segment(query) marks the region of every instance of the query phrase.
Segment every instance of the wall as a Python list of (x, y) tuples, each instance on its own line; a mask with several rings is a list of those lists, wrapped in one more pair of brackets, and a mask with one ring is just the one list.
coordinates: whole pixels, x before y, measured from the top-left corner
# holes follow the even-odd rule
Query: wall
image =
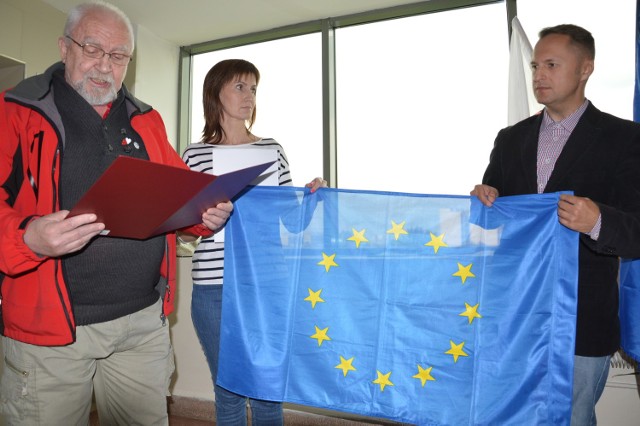
[(609, 374), (605, 390), (601, 398), (596, 407), (596, 412), (598, 423), (602, 425), (631, 426), (640, 425), (640, 402), (639, 387), (640, 377), (634, 374), (632, 369), (621, 366), (614, 368), (610, 368)]
[(191, 278), (191, 258), (178, 258), (178, 289), (176, 314), (171, 316), (172, 326), (172, 340), (176, 357), (176, 373), (172, 390), (173, 395), (200, 399), (213, 400), (213, 384), (206, 361), (192, 324), (190, 313), (191, 293), (192, 289)]
[(38, 0), (0, 0), (0, 53), (26, 63), (26, 77), (41, 73), (49, 66), (60, 59), (57, 43), (57, 39), (62, 33), (66, 16), (56, 9)]
[[(128, 86), (138, 98), (154, 107), (163, 117), (169, 138), (173, 145), (176, 146), (178, 101), (178, 70), (179, 48), (159, 38), (142, 26), (136, 26), (136, 40), (135, 57), (131, 64), (136, 66), (133, 71), (134, 83), (129, 82)], [(128, 74), (132, 71), (130, 67)]]

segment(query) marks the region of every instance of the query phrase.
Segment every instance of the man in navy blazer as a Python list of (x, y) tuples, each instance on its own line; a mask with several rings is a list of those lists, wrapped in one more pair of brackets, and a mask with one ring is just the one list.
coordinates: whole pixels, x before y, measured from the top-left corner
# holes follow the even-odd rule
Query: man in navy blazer
[(489, 207), (498, 196), (564, 191), (573, 191), (574, 195), (562, 195), (558, 205), (558, 216), (561, 224), (580, 233), (577, 321), (571, 425), (596, 425), (595, 404), (603, 392), (608, 373), (610, 356), (618, 350), (620, 343), (618, 312), (618, 283), (619, 257), (640, 257), (640, 124), (618, 118), (600, 111), (585, 97), (585, 86), (594, 69), (595, 46), (594, 39), (588, 31), (575, 25), (561, 25), (541, 30), (532, 58), (533, 88), (537, 101), (545, 106), (543, 112), (499, 131), (481, 185), (476, 185), (471, 193)]

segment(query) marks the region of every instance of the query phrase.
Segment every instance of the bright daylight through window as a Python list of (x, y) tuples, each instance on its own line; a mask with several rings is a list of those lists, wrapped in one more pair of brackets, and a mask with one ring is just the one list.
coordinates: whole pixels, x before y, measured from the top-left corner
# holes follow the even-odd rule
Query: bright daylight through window
[(256, 119), (251, 132), (263, 138), (274, 138), (283, 146), (290, 163), (294, 185), (302, 186), (317, 176), (322, 176), (322, 118), (321, 35), (317, 33), (211, 52), (195, 56), (193, 70), (192, 113), (191, 127), (192, 143), (200, 140), (204, 124), (202, 101), (202, 86), (206, 75), (210, 68), (218, 62), (225, 59), (244, 59), (253, 63), (258, 69), (261, 75), (257, 93)]
[[(384, 21), (336, 29), (337, 171), (339, 188), (382, 190), (405, 192), (466, 195), (481, 180), (497, 132), (507, 125), (508, 49), (506, 8), (504, 1), (487, 5)], [(208, 69), (220, 59), (242, 58), (253, 62), (263, 74), (258, 89), (257, 118), (253, 131), (259, 136), (276, 138), (284, 147), (290, 160), (295, 185), (301, 186), (315, 176), (322, 176), (322, 124), (321, 35), (317, 33), (195, 55), (194, 60), (191, 134), (193, 142), (199, 139), (203, 124), (201, 98), (202, 82)], [(561, 23), (576, 23), (592, 31), (596, 41), (596, 69), (587, 88), (587, 96), (599, 109), (631, 119), (634, 75), (634, 2), (613, 2), (605, 7), (597, 0), (518, 0), (518, 17), (531, 43), (535, 44), (539, 29)], [(612, 22), (618, 22), (615, 32), (606, 27)]]

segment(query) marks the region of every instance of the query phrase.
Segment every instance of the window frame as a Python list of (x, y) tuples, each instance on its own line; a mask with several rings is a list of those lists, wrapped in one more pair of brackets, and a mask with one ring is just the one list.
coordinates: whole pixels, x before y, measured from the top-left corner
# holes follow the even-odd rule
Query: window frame
[(322, 40), (321, 50), (322, 60), (322, 92), (323, 106), (322, 110), (323, 148), (323, 176), (331, 187), (338, 187), (337, 160), (336, 90), (335, 29), (393, 19), (404, 18), (423, 14), (443, 12), (463, 8), (480, 6), (497, 3), (505, 3), (506, 7), (505, 40), (508, 44), (510, 33), (510, 22), (516, 14), (516, 0), (429, 0), (416, 3), (311, 21), (248, 34), (225, 38), (181, 47), (179, 57), (178, 136), (178, 151), (183, 152), (191, 139), (191, 96), (193, 84), (192, 77), (193, 56), (209, 52), (307, 34), (320, 32)]

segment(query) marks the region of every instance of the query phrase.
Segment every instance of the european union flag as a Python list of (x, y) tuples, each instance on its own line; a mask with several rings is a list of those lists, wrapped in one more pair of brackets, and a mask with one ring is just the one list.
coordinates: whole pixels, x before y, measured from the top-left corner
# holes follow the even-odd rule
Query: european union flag
[(619, 288), (620, 295), (619, 308), (619, 312), (621, 331), (621, 345), (624, 352), (638, 362), (640, 362), (640, 327), (638, 327), (638, 318), (640, 318), (640, 259), (622, 259), (621, 264)]
[(313, 194), (304, 188), (253, 187), (235, 202), (235, 210), (226, 228), (223, 315), (218, 384), (228, 390), (255, 398), (295, 403), (418, 424), (441, 425), (569, 424), (571, 407), (577, 288), (578, 234), (560, 225), (557, 218), (558, 193), (499, 198), (491, 209), (483, 206), (473, 197), (424, 195), (322, 188)]
[(640, 122), (640, 0), (636, 0), (636, 15), (635, 38), (635, 79), (634, 90), (633, 113), (634, 121)]

